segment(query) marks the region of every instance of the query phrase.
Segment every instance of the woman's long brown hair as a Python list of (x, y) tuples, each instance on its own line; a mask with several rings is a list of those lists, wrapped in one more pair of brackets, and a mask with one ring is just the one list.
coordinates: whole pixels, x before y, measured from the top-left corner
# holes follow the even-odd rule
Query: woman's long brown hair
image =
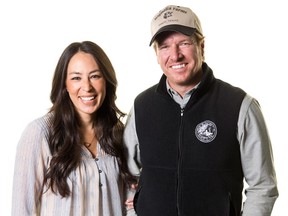
[(114, 69), (108, 57), (100, 46), (90, 41), (76, 42), (69, 45), (63, 52), (57, 64), (54, 74), (50, 98), (53, 105), (49, 111), (53, 116), (49, 133), (49, 146), (52, 156), (50, 166), (44, 177), (44, 184), (51, 188), (54, 193), (58, 193), (63, 197), (69, 196), (71, 192), (67, 183), (67, 179), (70, 173), (78, 167), (80, 160), (81, 145), (80, 138), (81, 136), (79, 132), (81, 125), (78, 115), (68, 95), (65, 84), (67, 75), (67, 69), (69, 62), (73, 55), (80, 51), (91, 54), (94, 58), (103, 74), (106, 81), (106, 97), (101, 107), (97, 110), (97, 114), (93, 115), (93, 125), (95, 129), (96, 136), (100, 138), (99, 141), (102, 149), (108, 154), (117, 157), (120, 169), (121, 176), (124, 181), (128, 184), (135, 182), (133, 176), (129, 173), (124, 151), (123, 136), (124, 125), (121, 119), (126, 115), (119, 110), (115, 103), (117, 97), (116, 96), (117, 81)]

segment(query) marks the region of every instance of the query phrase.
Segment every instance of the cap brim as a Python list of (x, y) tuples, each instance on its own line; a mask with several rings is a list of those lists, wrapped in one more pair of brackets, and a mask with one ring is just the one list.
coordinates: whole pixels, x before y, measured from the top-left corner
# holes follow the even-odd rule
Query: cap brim
[(196, 30), (195, 28), (187, 27), (188, 26), (176, 25), (169, 25), (165, 26), (159, 29), (153, 36), (149, 44), (150, 47), (154, 41), (159, 34), (166, 31), (174, 31), (179, 32), (188, 36), (191, 36)]

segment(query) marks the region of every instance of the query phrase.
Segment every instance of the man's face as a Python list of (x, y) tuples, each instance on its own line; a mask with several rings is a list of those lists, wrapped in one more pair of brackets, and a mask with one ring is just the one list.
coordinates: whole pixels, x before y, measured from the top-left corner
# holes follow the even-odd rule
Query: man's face
[(187, 36), (181, 33), (171, 31), (162, 33), (157, 37), (156, 49), (157, 60), (164, 73), (167, 77), (169, 83), (172, 88), (177, 91), (181, 89), (184, 91), (186, 89), (190, 89), (200, 82), (201, 78), (201, 64), (198, 62), (201, 61), (201, 57), (197, 51), (201, 48), (193, 42), (190, 36)]

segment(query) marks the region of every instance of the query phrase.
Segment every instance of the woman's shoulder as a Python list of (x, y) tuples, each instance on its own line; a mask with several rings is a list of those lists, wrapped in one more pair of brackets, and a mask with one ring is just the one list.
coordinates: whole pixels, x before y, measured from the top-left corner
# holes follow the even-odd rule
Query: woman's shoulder
[(28, 123), (25, 129), (25, 132), (28, 133), (43, 133), (48, 134), (49, 129), (52, 123), (53, 114), (52, 113), (48, 113), (44, 115), (33, 120)]
[(49, 155), (48, 138), (51, 119), (50, 113), (45, 115), (37, 118), (28, 123), (21, 136), (18, 142), (18, 144), (17, 148), (21, 156), (21, 152), (25, 152), (25, 156), (30, 155), (29, 157), (33, 158), (34, 156), (38, 155)]

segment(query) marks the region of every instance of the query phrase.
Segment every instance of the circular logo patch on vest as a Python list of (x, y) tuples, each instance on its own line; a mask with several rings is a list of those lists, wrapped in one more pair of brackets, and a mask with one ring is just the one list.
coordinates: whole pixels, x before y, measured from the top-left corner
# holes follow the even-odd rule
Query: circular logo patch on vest
[(214, 122), (213, 122), (209, 120), (205, 120), (197, 125), (195, 129), (195, 134), (198, 139), (199, 140), (204, 143), (208, 143), (214, 140), (217, 134), (217, 128)]

